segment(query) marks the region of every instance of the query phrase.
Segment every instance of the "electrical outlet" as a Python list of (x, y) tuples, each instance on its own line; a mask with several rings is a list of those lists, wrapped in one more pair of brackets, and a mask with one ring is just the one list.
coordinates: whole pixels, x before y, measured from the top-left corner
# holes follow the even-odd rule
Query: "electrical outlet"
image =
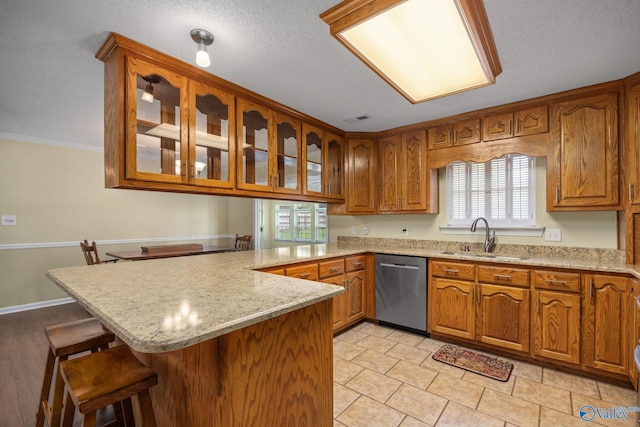
[(546, 228), (545, 231), (545, 240), (548, 241), (562, 241), (562, 236), (561, 229), (559, 228)]
[(357, 233), (357, 228), (356, 226), (352, 226), (351, 230), (351, 234), (354, 235), (358, 234)]
[(1, 225), (6, 226), (15, 226), (17, 223), (16, 216), (14, 215), (2, 215), (1, 218)]
[(363, 230), (362, 231), (363, 235), (368, 235), (369, 231), (369, 230), (368, 226), (363, 226)]
[(408, 230), (408, 228), (403, 228), (402, 230), (402, 234), (403, 236), (407, 236), (409, 235)]

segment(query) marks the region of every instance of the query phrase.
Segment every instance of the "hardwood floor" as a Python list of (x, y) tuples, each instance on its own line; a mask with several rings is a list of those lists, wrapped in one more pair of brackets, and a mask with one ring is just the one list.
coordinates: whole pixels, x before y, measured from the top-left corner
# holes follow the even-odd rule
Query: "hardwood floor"
[[(34, 426), (35, 418), (43, 377), (48, 345), (44, 332), (45, 327), (51, 325), (89, 317), (88, 313), (76, 303), (71, 303), (58, 306), (4, 315), (0, 316), (0, 372), (2, 376), (0, 390), (0, 425), (13, 427), (28, 426)], [(76, 424), (79, 424), (79, 417), (76, 417)]]

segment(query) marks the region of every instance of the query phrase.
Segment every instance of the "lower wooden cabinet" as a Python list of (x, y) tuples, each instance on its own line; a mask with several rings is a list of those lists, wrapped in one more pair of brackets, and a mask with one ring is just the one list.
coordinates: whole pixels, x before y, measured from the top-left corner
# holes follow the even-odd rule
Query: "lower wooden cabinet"
[(440, 333), (470, 340), (475, 339), (475, 313), (474, 292), (475, 286), (473, 282), (453, 279), (439, 278), (432, 278), (429, 290), (429, 312), (428, 312), (430, 332)]
[(481, 284), (477, 290), (479, 303), (477, 333), (476, 340), (495, 346), (523, 352), (529, 352), (529, 324), (530, 312), (529, 290), (520, 288), (497, 285)]
[(361, 270), (349, 272), (345, 274), (345, 285), (347, 289), (345, 296), (346, 301), (345, 314), (345, 318), (344, 325), (349, 325), (365, 317), (365, 288), (367, 281), (366, 271), (363, 269)]
[(583, 334), (585, 366), (608, 372), (628, 375), (628, 362), (630, 358), (628, 342), (629, 336), (629, 279), (621, 276), (593, 274), (584, 274), (586, 286), (584, 304)]
[(535, 306), (535, 310), (533, 314), (532, 347), (533, 356), (537, 357), (576, 364), (580, 363), (580, 295), (544, 290), (534, 290), (532, 295)]

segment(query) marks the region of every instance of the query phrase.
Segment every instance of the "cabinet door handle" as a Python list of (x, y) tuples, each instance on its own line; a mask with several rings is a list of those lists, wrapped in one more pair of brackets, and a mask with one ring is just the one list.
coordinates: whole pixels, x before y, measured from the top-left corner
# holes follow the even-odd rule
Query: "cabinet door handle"
[(350, 282), (349, 279), (345, 279), (345, 286), (346, 290), (349, 290), (350, 286)]
[(331, 272), (335, 272), (340, 270), (340, 267), (336, 266), (332, 266), (334, 267), (330, 267), (329, 269)]
[(444, 271), (447, 274), (457, 275), (459, 274), (459, 270), (457, 269), (451, 269), (445, 268)]
[(312, 274), (308, 272), (304, 272), (306, 273), (300, 273), (298, 276), (298, 277), (303, 279), (308, 277)]
[(593, 296), (593, 278), (590, 279), (589, 290), (589, 298), (592, 298)]
[(352, 265), (355, 267), (360, 267), (364, 264), (361, 262), (356, 262)]
[(493, 274), (493, 277), (496, 279), (500, 280), (511, 281), (511, 276), (509, 275)]
[(565, 286), (567, 285), (567, 281), (554, 280), (550, 279), (545, 279), (545, 282), (550, 284), (553, 285), (558, 285)]
[(557, 185), (555, 188), (555, 203), (557, 204), (559, 201), (559, 189)]
[(477, 289), (477, 302), (479, 306), (481, 302), (481, 293), (480, 286), (478, 286)]

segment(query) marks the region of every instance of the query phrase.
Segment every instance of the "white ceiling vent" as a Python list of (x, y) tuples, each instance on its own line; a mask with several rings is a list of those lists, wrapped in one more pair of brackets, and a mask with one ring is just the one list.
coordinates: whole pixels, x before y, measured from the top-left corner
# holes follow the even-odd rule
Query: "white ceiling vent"
[(362, 121), (367, 120), (371, 118), (368, 114), (363, 114), (356, 117), (355, 117), (344, 119), (345, 122), (350, 123), (356, 123)]

